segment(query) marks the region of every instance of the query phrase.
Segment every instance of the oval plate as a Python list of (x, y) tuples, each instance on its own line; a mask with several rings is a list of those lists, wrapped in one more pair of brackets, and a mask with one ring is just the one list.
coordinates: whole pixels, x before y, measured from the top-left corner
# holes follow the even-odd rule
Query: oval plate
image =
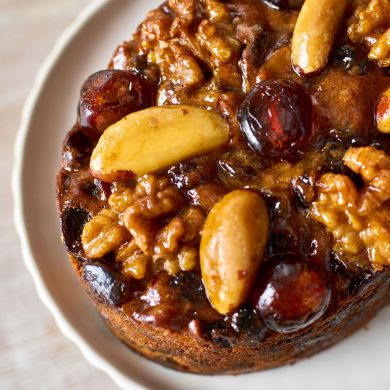
[(180, 373), (165, 368), (141, 357), (128, 349), (110, 333), (76, 278), (61, 242), (55, 202), (55, 177), (60, 165), (61, 144), (64, 137), (75, 121), (79, 90), (86, 77), (97, 70), (104, 68), (117, 44), (129, 38), (147, 11), (159, 5), (160, 0), (117, 0), (97, 2), (88, 7), (61, 37), (39, 73), (34, 87), (27, 101), (16, 143), (13, 188), (15, 204), (15, 222), (21, 242), (25, 262), (34, 279), (40, 298), (53, 314), (63, 333), (76, 344), (91, 363), (111, 376), (119, 386), (129, 389), (140, 389), (144, 388), (178, 390), (218, 389), (229, 390), (244, 389), (335, 390), (383, 389), (390, 387), (390, 352), (385, 348), (390, 330), (390, 307), (383, 310), (369, 325), (368, 329), (358, 332), (347, 340), (328, 350), (295, 365), (258, 373), (235, 376), (203, 376)]

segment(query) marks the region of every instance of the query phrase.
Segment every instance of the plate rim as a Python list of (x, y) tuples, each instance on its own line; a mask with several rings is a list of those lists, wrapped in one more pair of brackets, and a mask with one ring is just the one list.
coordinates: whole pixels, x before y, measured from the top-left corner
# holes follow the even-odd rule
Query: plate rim
[(112, 0), (95, 0), (83, 8), (75, 18), (58, 37), (49, 53), (37, 72), (35, 79), (22, 108), (20, 124), (17, 130), (13, 148), (13, 166), (11, 176), (11, 188), (13, 203), (13, 221), (18, 239), (23, 261), (33, 280), (35, 289), (40, 300), (53, 316), (56, 323), (62, 333), (79, 349), (86, 360), (93, 366), (106, 374), (121, 388), (128, 389), (131, 380), (132, 389), (136, 390), (147, 389), (143, 385), (123, 374), (94, 350), (79, 334), (66, 318), (60, 308), (52, 297), (48, 287), (41, 275), (31, 250), (30, 239), (28, 234), (23, 211), (24, 205), (24, 198), (22, 190), (23, 180), (23, 170), (26, 142), (35, 106), (44, 89), (48, 77), (51, 71), (58, 61), (63, 51), (76, 37), (78, 33), (91, 17), (106, 6)]

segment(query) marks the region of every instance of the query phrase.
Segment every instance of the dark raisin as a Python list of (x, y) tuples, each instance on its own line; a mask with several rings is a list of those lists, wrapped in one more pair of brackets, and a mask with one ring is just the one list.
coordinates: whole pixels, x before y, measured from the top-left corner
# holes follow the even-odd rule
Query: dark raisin
[(168, 173), (171, 180), (179, 189), (189, 189), (194, 187), (201, 183), (202, 179), (202, 174), (198, 170), (196, 163), (186, 162), (184, 163), (180, 163), (176, 165), (169, 169)]
[(74, 126), (70, 132), (67, 135), (64, 141), (63, 148), (63, 167), (68, 171), (77, 171), (89, 163), (90, 156), (94, 147), (94, 143), (83, 133), (82, 129), (78, 126)]
[(337, 252), (332, 250), (329, 257), (328, 262), (328, 267), (332, 272), (337, 273), (347, 273), (347, 268), (346, 264), (342, 260)]
[(86, 154), (86, 155), (90, 155), (94, 146), (93, 142), (89, 139), (79, 126), (74, 126), (70, 132), (67, 135), (64, 141), (64, 146), (70, 149), (74, 149), (81, 153), (82, 152)]
[(246, 337), (250, 335), (252, 339), (258, 341), (264, 338), (265, 334), (267, 330), (263, 323), (262, 323), (257, 315), (255, 310), (250, 308), (242, 308), (232, 314), (231, 319), (231, 326), (235, 332), (241, 335), (245, 335)]
[(334, 52), (333, 59), (336, 64), (342, 66), (345, 71), (352, 71), (359, 75), (363, 75), (367, 73), (367, 56), (355, 47), (351, 45), (343, 45)]
[(233, 341), (234, 336), (230, 334), (228, 324), (224, 321), (217, 321), (210, 324), (204, 324), (202, 332), (203, 336), (213, 342), (217, 346), (222, 348), (229, 349), (232, 347)]
[(97, 297), (100, 302), (117, 306), (120, 305), (128, 300), (130, 296), (130, 291), (129, 287), (120, 274), (111, 270), (106, 266), (101, 263), (94, 264), (88, 264), (83, 267), (83, 278), (88, 283), (92, 293)]
[(346, 143), (335, 140), (330, 140), (325, 143), (321, 150), (325, 157), (325, 162), (327, 166), (327, 170), (331, 171), (335, 173), (345, 173), (346, 168), (343, 159), (345, 153), (347, 149)]
[(205, 294), (203, 285), (200, 276), (197, 274), (189, 272), (184, 272), (186, 273), (181, 273), (173, 278), (171, 281), (172, 285), (180, 289), (180, 293), (184, 298), (193, 303), (203, 302), (205, 298)]
[(65, 245), (68, 251), (77, 258), (82, 259), (84, 255), (81, 242), (81, 236), (84, 225), (88, 222), (90, 218), (90, 214), (85, 209), (79, 208), (65, 208), (62, 213), (61, 218), (61, 225), (62, 233)]
[(82, 187), (84, 191), (98, 199), (98, 200), (105, 201), (107, 200), (111, 193), (109, 184), (101, 181), (101, 180), (94, 178), (93, 182), (89, 181), (84, 183)]
[(308, 208), (311, 203), (315, 198), (314, 183), (315, 181), (313, 177), (306, 174), (300, 176), (292, 181), (292, 183), (297, 202), (297, 207)]
[(209, 158), (205, 157), (200, 158), (180, 163), (176, 165), (169, 169), (168, 174), (172, 183), (176, 185), (179, 189), (186, 190), (191, 189), (210, 180), (210, 179), (215, 173), (216, 168), (213, 162)]
[(275, 9), (281, 10), (285, 10), (297, 8), (300, 8), (304, 2), (304, 0), (262, 0), (264, 3), (271, 7)]
[(375, 275), (371, 272), (363, 272), (353, 278), (350, 284), (349, 288), (349, 292), (352, 296), (364, 289), (370, 282)]

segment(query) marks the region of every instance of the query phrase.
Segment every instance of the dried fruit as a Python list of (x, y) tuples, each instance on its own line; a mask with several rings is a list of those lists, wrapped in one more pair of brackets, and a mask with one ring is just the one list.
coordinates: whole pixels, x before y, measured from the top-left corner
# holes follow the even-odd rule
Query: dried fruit
[(65, 208), (62, 214), (61, 219), (61, 228), (64, 242), (68, 251), (72, 253), (76, 257), (83, 257), (83, 251), (81, 241), (81, 236), (84, 226), (90, 218), (90, 214), (85, 209), (79, 208)]
[(319, 72), (326, 66), (331, 49), (347, 4), (349, 0), (306, 0), (300, 12), (294, 31), (292, 43), (292, 60), (297, 72), (301, 75), (308, 76)]
[(266, 81), (258, 84), (252, 89), (240, 107), (238, 117), (242, 131), (250, 147), (263, 157), (267, 159), (295, 159), (306, 147), (310, 142), (313, 131), (313, 125), (312, 102), (310, 97), (302, 87), (290, 80), (279, 79)]
[(260, 289), (260, 293), (255, 299), (256, 308), (268, 328), (278, 332), (284, 333), (293, 332), (303, 328), (309, 325), (318, 319), (325, 311), (329, 303), (330, 297), (330, 289), (323, 275), (318, 272), (312, 265), (292, 259), (281, 261), (271, 267), (263, 275)]
[(101, 263), (97, 263), (93, 264), (88, 264), (83, 267), (83, 278), (88, 284), (95, 297), (96, 295), (101, 302), (118, 306), (127, 301), (130, 295), (130, 289), (120, 274), (111, 270)]
[(202, 277), (209, 300), (217, 311), (222, 314), (226, 314), (236, 309), (247, 297), (262, 259), (263, 254), (268, 237), (269, 225), (268, 212), (263, 199), (258, 193), (248, 190), (235, 190), (227, 195), (212, 208), (206, 220), (202, 234), (200, 249), (200, 261)]
[(333, 59), (335, 63), (341, 66), (344, 70), (350, 74), (355, 75), (363, 75), (367, 74), (368, 70), (368, 60), (366, 54), (362, 49), (357, 46), (349, 44), (346, 44), (341, 46), (336, 49), (333, 55)]
[(304, 0), (262, 0), (263, 2), (273, 8), (282, 10), (286, 10), (301, 7), (304, 2)]
[(104, 131), (107, 127), (116, 122), (130, 113), (152, 106), (154, 101), (152, 90), (142, 78), (129, 71), (117, 70), (104, 70), (91, 75), (82, 86), (79, 107), (79, 112), (80, 124), (85, 127), (90, 128), (100, 133)]
[(139, 176), (157, 171), (179, 162), (208, 152), (228, 142), (229, 136), (229, 130), (228, 126), (219, 114), (190, 106), (178, 105), (172, 106), (156, 107), (134, 113), (127, 116), (107, 129), (101, 137), (92, 154), (90, 165), (93, 175), (105, 181), (111, 182), (128, 175)]

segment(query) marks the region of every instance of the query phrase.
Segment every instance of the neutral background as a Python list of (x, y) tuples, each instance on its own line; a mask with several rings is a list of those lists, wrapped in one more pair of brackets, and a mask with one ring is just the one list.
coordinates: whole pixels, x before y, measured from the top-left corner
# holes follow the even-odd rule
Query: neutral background
[(0, 386), (0, 390), (17, 389), (118, 389), (109, 377), (89, 365), (77, 348), (61, 334), (51, 315), (38, 299), (32, 280), (23, 263), (12, 219), (12, 199), (10, 185), (12, 167), (14, 139), (19, 125), (21, 112), (26, 97), (33, 84), (37, 72), (58, 37), (84, 7), (94, 0), (0, 0)]

